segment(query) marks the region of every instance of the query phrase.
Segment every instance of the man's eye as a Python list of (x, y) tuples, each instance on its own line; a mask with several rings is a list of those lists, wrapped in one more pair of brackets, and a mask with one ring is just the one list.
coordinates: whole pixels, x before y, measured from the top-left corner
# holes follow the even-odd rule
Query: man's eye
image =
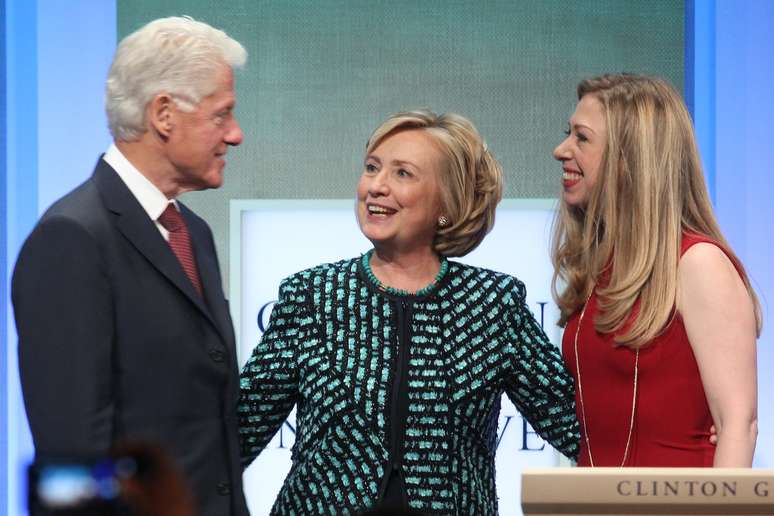
[(221, 125), (228, 119), (230, 115), (230, 111), (223, 111), (215, 114), (212, 119), (215, 124), (217, 125)]

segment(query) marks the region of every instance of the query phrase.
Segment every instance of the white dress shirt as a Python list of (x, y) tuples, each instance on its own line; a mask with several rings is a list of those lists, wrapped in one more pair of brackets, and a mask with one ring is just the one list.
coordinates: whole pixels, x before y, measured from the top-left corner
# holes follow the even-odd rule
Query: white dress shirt
[(159, 223), (158, 219), (170, 203), (179, 209), (174, 199), (170, 200), (124, 156), (115, 144), (111, 144), (103, 157), (104, 161), (113, 168), (155, 224), (165, 240), (169, 241), (169, 232)]

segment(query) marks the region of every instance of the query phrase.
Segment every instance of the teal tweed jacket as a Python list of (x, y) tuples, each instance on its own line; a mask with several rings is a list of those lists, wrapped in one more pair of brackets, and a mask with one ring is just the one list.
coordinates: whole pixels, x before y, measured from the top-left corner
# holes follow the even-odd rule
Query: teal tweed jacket
[(238, 409), (243, 465), (249, 464), (267, 444), (296, 404), (296, 441), (292, 451), (292, 466), (272, 510), (272, 514), (355, 514), (378, 503), (392, 473), (401, 475), (410, 507), (429, 514), (497, 515), (495, 480), (495, 451), (501, 396), (504, 391), (538, 434), (567, 456), (574, 457), (578, 452), (579, 429), (575, 414), (573, 379), (564, 368), (561, 356), (542, 331), (525, 304), (525, 286), (512, 276), (449, 261), (435, 284), (412, 296), (383, 290), (370, 272), (367, 254), (359, 258), (317, 266), (283, 280), (268, 328), (241, 373), (241, 397)]

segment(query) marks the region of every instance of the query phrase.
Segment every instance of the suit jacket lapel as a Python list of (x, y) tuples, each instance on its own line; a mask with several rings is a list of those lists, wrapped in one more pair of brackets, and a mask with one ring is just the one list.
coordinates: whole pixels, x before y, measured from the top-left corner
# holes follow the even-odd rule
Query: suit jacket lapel
[(100, 158), (93, 177), (107, 208), (116, 215), (116, 225), (119, 230), (150, 263), (155, 267), (187, 297), (210, 321), (222, 335), (221, 329), (211, 315), (201, 296), (197, 293), (171, 249), (147, 214), (115, 171)]

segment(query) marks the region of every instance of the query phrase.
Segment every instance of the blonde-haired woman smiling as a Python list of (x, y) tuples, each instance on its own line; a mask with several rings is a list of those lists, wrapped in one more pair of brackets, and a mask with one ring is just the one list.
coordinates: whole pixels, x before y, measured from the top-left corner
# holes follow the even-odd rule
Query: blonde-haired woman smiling
[(246, 464), (259, 454), (296, 404), (296, 442), (293, 452), (293, 464), (271, 513), (279, 514), (354, 514), (377, 505), (437, 514), (498, 514), (494, 475), (497, 422), (502, 394), (506, 393), (537, 432), (567, 456), (577, 455), (579, 433), (575, 415), (573, 383), (556, 348), (551, 344), (525, 304), (524, 284), (510, 276), (448, 260), (474, 250), (491, 228), (502, 190), (502, 170), (472, 124), (460, 115), (415, 111), (390, 116), (370, 137), (355, 201), (359, 228), (375, 247), (361, 256), (299, 272), (284, 281), (267, 330), (242, 372), (239, 412), (243, 460)]
[[(570, 120), (567, 138), (554, 150), (554, 157), (562, 163), (562, 194), (553, 243), (554, 289), (565, 330), (563, 340), (564, 359), (576, 378), (576, 407), (582, 430), (580, 466), (751, 466), (756, 438), (756, 338), (761, 326), (757, 299), (742, 265), (721, 233), (707, 193), (689, 114), (677, 92), (662, 79), (623, 74), (586, 79), (578, 85), (579, 102)], [(713, 421), (717, 429), (717, 449), (710, 445), (708, 437)]]

